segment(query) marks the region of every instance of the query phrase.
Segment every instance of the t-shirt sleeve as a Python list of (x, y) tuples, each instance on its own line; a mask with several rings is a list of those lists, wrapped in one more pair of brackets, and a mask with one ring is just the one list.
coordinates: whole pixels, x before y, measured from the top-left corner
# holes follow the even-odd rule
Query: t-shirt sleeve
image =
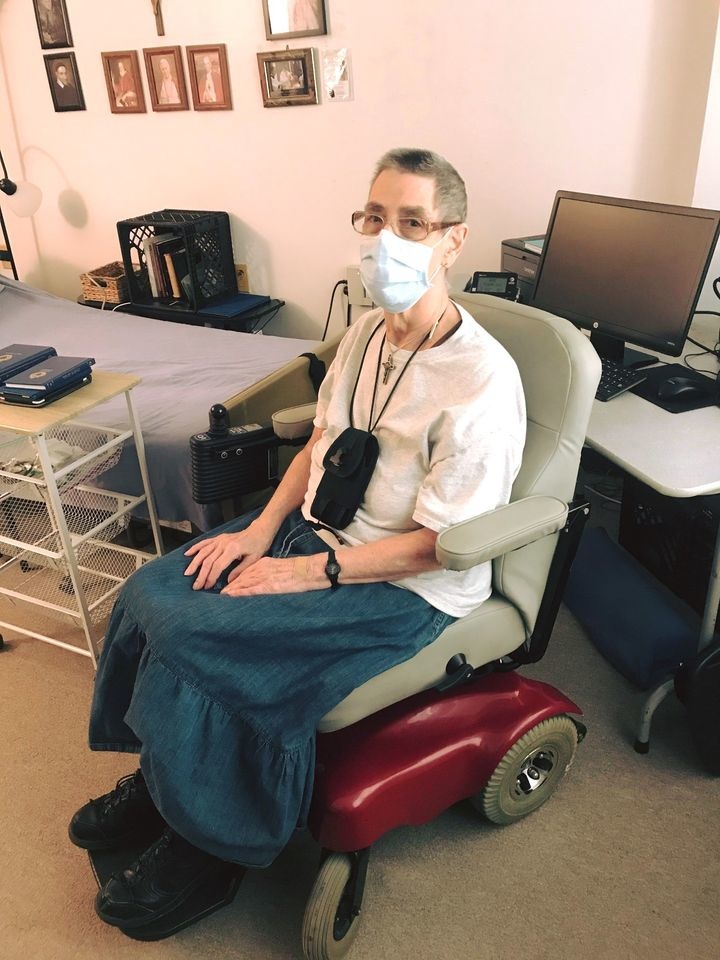
[(524, 405), (519, 381), (498, 379), (488, 383), (473, 401), (461, 407), (446, 409), (438, 420), (430, 451), (430, 469), (419, 490), (413, 515), (415, 521), (430, 529), (439, 532), (451, 525), (492, 510), (509, 501), (512, 485), (520, 466), (525, 434)]

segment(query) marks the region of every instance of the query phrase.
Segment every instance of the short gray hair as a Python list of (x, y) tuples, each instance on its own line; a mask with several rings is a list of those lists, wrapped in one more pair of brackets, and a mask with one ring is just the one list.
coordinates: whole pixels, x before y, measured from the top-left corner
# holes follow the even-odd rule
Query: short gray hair
[(429, 150), (414, 148), (395, 148), (385, 153), (378, 162), (372, 180), (372, 184), (383, 171), (393, 169), (430, 178), (435, 181), (435, 201), (442, 217), (446, 220), (454, 220), (465, 222), (467, 214), (467, 195), (464, 181), (452, 165), (443, 157)]

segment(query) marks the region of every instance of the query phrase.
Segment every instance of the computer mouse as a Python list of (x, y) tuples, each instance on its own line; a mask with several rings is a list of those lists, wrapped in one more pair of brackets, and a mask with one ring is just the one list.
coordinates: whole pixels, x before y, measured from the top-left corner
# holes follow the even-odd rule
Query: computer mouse
[(675, 376), (662, 381), (659, 385), (657, 391), (657, 398), (664, 400), (677, 401), (681, 400), (685, 401), (708, 396), (709, 392), (710, 384), (706, 387), (703, 383), (687, 377)]

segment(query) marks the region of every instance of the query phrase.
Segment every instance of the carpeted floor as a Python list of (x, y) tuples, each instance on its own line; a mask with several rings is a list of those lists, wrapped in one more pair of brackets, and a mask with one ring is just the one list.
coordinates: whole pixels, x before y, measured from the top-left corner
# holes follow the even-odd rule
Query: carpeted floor
[[(502, 828), (481, 821), (468, 802), (459, 804), (428, 825), (394, 830), (377, 843), (372, 853), (358, 938), (350, 954), (351, 960), (511, 960), (526, 956), (538, 960), (713, 960), (720, 955), (720, 780), (705, 773), (698, 762), (681, 705), (672, 697), (654, 715), (650, 754), (641, 757), (631, 749), (642, 695), (604, 661), (567, 609), (562, 608), (546, 658), (524, 672), (555, 684), (582, 707), (589, 732), (563, 785), (544, 807), (520, 823)], [(61, 649), (4, 631), (11, 644), (0, 656), (0, 752), (3, 786), (0, 819), (0, 960), (288, 960), (302, 957), (300, 933), (305, 902), (315, 878), (319, 850), (308, 834), (299, 834), (269, 870), (248, 872), (234, 903), (168, 940), (139, 944), (99, 921), (92, 908), (96, 888), (86, 854), (69, 843), (66, 832), (69, 817), (80, 804), (112, 787), (116, 779), (135, 768), (134, 757), (90, 752), (86, 746), (86, 722), (93, 681), (91, 661)], [(616, 506), (609, 499), (594, 509), (594, 520), (612, 528)]]
[[(650, 755), (642, 757), (632, 751), (634, 723), (642, 696), (605, 663), (567, 611), (562, 609), (549, 654), (531, 673), (553, 682), (582, 705), (590, 731), (563, 786), (541, 810), (513, 827), (500, 828), (481, 822), (468, 804), (459, 804), (425, 827), (397, 829), (377, 843), (372, 855), (360, 933), (350, 956), (355, 960), (420, 960), (515, 960), (519, 955), (558, 960), (671, 960), (682, 957), (711, 960), (718, 956), (718, 894), (720, 875), (719, 780), (704, 773), (697, 762), (681, 705), (669, 699), (655, 717)], [(66, 825), (71, 812), (89, 797), (103, 792), (134, 766), (132, 757), (89, 753), (84, 738), (93, 677), (90, 661), (34, 640), (17, 638), (0, 656), (2, 769), (0, 957), (7, 960), (115, 960), (145, 957), (155, 960), (283, 960), (301, 957), (300, 932), (304, 903), (314, 878), (318, 851), (310, 836), (299, 834), (271, 869), (249, 873), (233, 903), (195, 926), (159, 943), (137, 943), (99, 922), (93, 910), (94, 882), (85, 854), (66, 840)]]

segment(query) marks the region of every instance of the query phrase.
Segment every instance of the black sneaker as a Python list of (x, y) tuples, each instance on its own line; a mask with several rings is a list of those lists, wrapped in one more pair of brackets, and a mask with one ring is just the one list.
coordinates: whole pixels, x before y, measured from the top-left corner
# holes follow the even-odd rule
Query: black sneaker
[(137, 838), (157, 836), (162, 830), (165, 824), (151, 799), (140, 769), (118, 781), (114, 790), (98, 798), (91, 800), (75, 813), (69, 825), (69, 837), (76, 846), (93, 851), (113, 850)]
[(176, 914), (201, 886), (219, 883), (227, 887), (226, 903), (233, 897), (244, 871), (240, 865), (226, 862), (191, 845), (167, 826), (161, 836), (132, 864), (120, 873), (112, 876), (97, 894), (95, 905), (98, 916), (108, 924), (130, 930), (148, 925), (172, 913)]

